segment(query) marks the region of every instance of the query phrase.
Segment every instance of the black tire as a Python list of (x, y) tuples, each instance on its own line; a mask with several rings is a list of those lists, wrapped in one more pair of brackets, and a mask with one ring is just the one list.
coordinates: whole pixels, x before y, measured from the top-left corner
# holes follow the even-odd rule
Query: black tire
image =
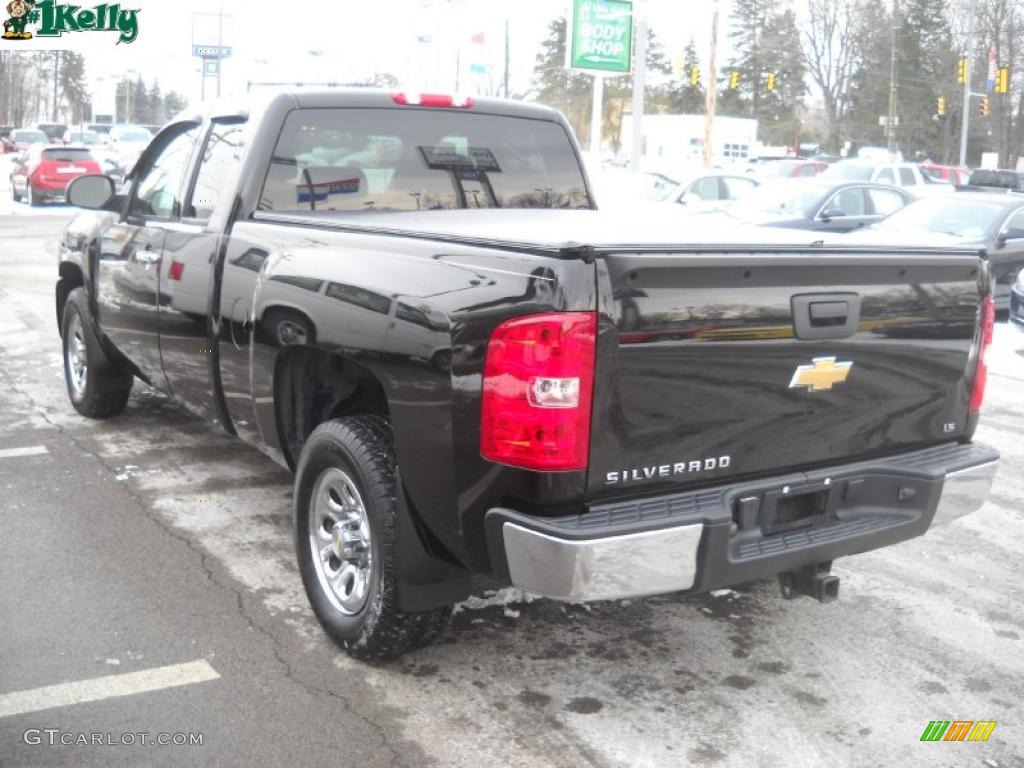
[(268, 311), (264, 314), (263, 322), (267, 333), (273, 343), (279, 346), (300, 345), (310, 345), (315, 343), (315, 329), (310, 319), (300, 312), (284, 308), (276, 308)]
[[(83, 288), (76, 288), (69, 293), (63, 309), (62, 324), (64, 372), (69, 396), (72, 404), (79, 413), (90, 418), (105, 418), (121, 412), (126, 407), (133, 380), (132, 374), (123, 370), (109, 359), (94, 331), (86, 295)], [(80, 369), (75, 361), (82, 359), (83, 354), (85, 362), (84, 374), (79, 374)]]
[(29, 184), (28, 189), (29, 202), (30, 206), (38, 206), (42, 204), (42, 198), (38, 195), (33, 187)]
[[(325, 422), (315, 429), (304, 445), (296, 474), (294, 501), (296, 548), (298, 564), (307, 595), (315, 614), (329, 636), (354, 658), (365, 660), (392, 658), (433, 642), (443, 633), (451, 613), (450, 605), (421, 612), (403, 612), (398, 607), (396, 559), (396, 516), (397, 512), (396, 461), (391, 428), (387, 419), (377, 416), (355, 416)], [(354, 483), (369, 523), (371, 556), (365, 601), (358, 609), (347, 613), (338, 606), (322, 582), (312, 539), (311, 505), (317, 504), (313, 494), (323, 477), (339, 468)]]

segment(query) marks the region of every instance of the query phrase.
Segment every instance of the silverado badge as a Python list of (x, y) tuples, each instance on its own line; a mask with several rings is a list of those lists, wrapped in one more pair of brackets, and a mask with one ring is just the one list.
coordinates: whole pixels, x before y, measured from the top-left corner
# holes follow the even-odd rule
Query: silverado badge
[(797, 366), (788, 388), (799, 388), (803, 387), (812, 392), (831, 390), (834, 385), (845, 381), (853, 364), (852, 361), (837, 362), (835, 357), (827, 357), (813, 358), (811, 364)]

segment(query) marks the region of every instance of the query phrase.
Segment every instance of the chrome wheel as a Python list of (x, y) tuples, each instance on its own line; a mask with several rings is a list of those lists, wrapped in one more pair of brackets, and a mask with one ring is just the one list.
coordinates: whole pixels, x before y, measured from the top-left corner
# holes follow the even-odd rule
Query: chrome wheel
[(331, 467), (325, 470), (317, 480), (309, 505), (309, 540), (314, 567), (322, 590), (336, 609), (347, 615), (356, 614), (365, 606), (371, 584), (373, 559), (370, 527), (366, 509), (356, 486), (350, 477), (340, 469)]
[(277, 325), (277, 335), (279, 344), (282, 346), (298, 344), (306, 344), (308, 339), (307, 330), (302, 324), (291, 320), (282, 320)]
[(65, 362), (70, 390), (73, 398), (79, 400), (84, 397), (88, 370), (88, 361), (84, 330), (82, 324), (80, 316), (76, 314), (69, 324), (65, 341)]

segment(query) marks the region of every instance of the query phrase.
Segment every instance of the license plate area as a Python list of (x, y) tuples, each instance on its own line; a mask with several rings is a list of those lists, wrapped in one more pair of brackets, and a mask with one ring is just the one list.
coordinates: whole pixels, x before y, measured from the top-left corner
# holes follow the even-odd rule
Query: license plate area
[(758, 523), (763, 535), (769, 535), (799, 529), (815, 527), (835, 520), (830, 513), (830, 504), (832, 489), (830, 485), (815, 484), (810, 486), (794, 487), (784, 487), (779, 490), (765, 493), (758, 517)]

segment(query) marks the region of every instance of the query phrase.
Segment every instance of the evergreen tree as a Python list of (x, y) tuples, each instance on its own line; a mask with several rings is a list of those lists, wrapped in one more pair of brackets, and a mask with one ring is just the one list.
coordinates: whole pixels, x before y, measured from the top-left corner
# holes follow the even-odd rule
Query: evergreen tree
[(700, 61), (693, 38), (691, 38), (685, 50), (683, 60), (683, 72), (671, 83), (667, 103), (667, 110), (672, 113), (681, 114), (704, 114), (706, 106), (706, 91), (704, 85), (708, 73), (701, 71), (699, 83), (695, 86), (691, 85), (691, 73), (693, 69), (700, 67)]
[(566, 116), (577, 135), (584, 141), (589, 141), (589, 118), (591, 109), (593, 88), (592, 77), (566, 68), (566, 45), (567, 23), (564, 17), (553, 20), (548, 26), (548, 37), (541, 45), (534, 68), (534, 86), (537, 92), (536, 101), (558, 109)]

